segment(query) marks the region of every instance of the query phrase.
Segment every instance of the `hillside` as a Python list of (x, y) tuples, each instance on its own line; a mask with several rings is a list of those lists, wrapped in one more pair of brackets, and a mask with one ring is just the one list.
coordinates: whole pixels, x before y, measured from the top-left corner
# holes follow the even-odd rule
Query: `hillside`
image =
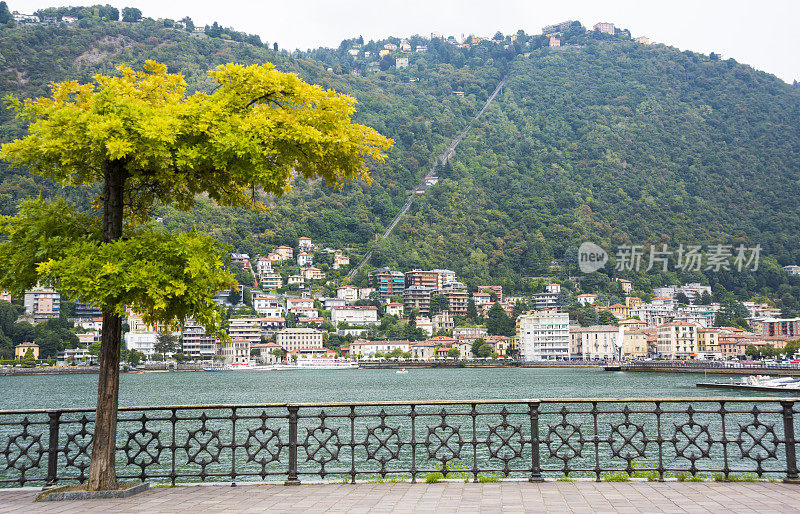
[[(394, 69), (381, 59), (376, 73), (363, 55), (401, 39), (360, 43), (357, 57), (348, 52), (357, 40), (346, 41), (337, 49), (317, 49), (307, 54), (279, 53), (261, 46), (174, 30), (150, 19), (134, 24), (84, 19), (79, 25), (0, 28), (0, 91), (23, 96), (44, 95), (49, 81), (86, 80), (95, 72), (110, 73), (120, 61), (136, 65), (153, 58), (184, 74), (192, 89), (209, 87), (204, 71), (222, 62), (274, 62), (281, 70), (297, 72), (303, 79), (356, 96), (359, 102), (356, 118), (397, 142), (386, 163), (372, 168), (372, 184), (352, 184), (340, 192), (298, 179), (289, 193), (273, 201), (268, 215), (220, 208), (203, 201), (189, 214), (162, 207), (157, 213), (172, 230), (194, 226), (217, 235), (241, 252), (258, 253), (280, 244), (293, 244), (304, 234), (324, 245), (353, 247), (354, 254), (364, 253), (405, 203), (408, 190), (418, 182), (449, 142), (467, 125), (502, 77), (508, 75), (506, 86), (469, 133), (450, 162), (439, 170), (440, 182), (416, 201), (388, 240), (375, 243), (371, 265), (453, 269), (471, 285), (491, 280), (513, 290), (539, 287), (522, 277), (575, 274), (574, 250), (587, 239), (611, 249), (618, 244), (762, 244), (765, 270), (756, 274), (669, 273), (627, 274), (641, 290), (679, 280), (716, 281), (744, 297), (767, 292), (788, 309), (800, 308), (800, 290), (776, 266), (800, 262), (800, 197), (800, 91), (771, 76), (729, 59), (725, 61), (664, 46), (637, 44), (623, 31), (614, 36), (595, 34), (573, 25), (562, 36), (562, 48), (547, 49), (545, 38), (520, 33), (459, 48), (444, 41), (410, 37), (413, 46), (425, 45), (427, 52), (411, 52), (407, 69)], [(3, 169), (0, 186), (0, 212), (9, 215), (20, 198), (40, 193), (52, 194), (58, 187), (27, 174)], [(0, 138), (5, 141), (20, 133), (21, 127), (7, 112), (0, 114)], [(65, 191), (77, 203), (87, 204), (86, 191)]]

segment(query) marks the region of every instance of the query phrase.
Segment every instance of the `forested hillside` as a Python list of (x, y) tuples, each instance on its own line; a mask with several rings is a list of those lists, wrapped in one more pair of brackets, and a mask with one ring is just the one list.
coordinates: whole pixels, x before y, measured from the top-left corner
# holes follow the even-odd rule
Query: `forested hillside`
[[(738, 63), (658, 45), (635, 44), (625, 30), (613, 36), (589, 32), (575, 24), (562, 34), (562, 48), (551, 49), (543, 36), (501, 35), (460, 49), (444, 40), (410, 37), (412, 46), (425, 45), (426, 52), (410, 52), (408, 68), (396, 69), (383, 57), (378, 71), (366, 60), (347, 51), (354, 46), (376, 53), (385, 42), (344, 41), (338, 49), (317, 49), (306, 54), (277, 52), (255, 42), (236, 42), (217, 33), (202, 35), (165, 27), (163, 22), (146, 19), (140, 23), (108, 22), (84, 17), (77, 26), (0, 27), (0, 91), (21, 96), (44, 96), (49, 81), (86, 80), (95, 72), (111, 73), (118, 62), (138, 66), (150, 58), (184, 74), (192, 89), (209, 88), (205, 70), (223, 62), (273, 62), (282, 70), (296, 72), (304, 79), (357, 97), (357, 119), (396, 141), (385, 164), (371, 166), (372, 183), (351, 184), (341, 191), (298, 179), (288, 194), (273, 200), (270, 214), (218, 208), (206, 200), (188, 214), (164, 208), (155, 213), (173, 230), (194, 226), (218, 236), (241, 252), (258, 253), (307, 235), (324, 245), (353, 247), (356, 255), (374, 246), (372, 265), (453, 269), (471, 285), (492, 280), (516, 291), (527, 287), (524, 277), (576, 274), (575, 249), (582, 241), (591, 240), (610, 249), (619, 244), (762, 244), (766, 270), (756, 274), (628, 274), (641, 289), (681, 280), (712, 281), (747, 296), (761, 291), (783, 299), (783, 307), (799, 308), (800, 289), (776, 266), (800, 263), (800, 91), (772, 76)], [(388, 241), (376, 241), (437, 156), (473, 117), (502, 77), (508, 75), (506, 86), (458, 148), (456, 156), (438, 171), (440, 182), (417, 200)], [(0, 184), (0, 214), (12, 214), (21, 197), (54, 193), (58, 187), (23, 172), (3, 169)], [(0, 138), (5, 141), (21, 133), (21, 125), (7, 112), (0, 114)], [(89, 205), (87, 191), (65, 191), (74, 202)], [(608, 275), (586, 282), (606, 283)]]

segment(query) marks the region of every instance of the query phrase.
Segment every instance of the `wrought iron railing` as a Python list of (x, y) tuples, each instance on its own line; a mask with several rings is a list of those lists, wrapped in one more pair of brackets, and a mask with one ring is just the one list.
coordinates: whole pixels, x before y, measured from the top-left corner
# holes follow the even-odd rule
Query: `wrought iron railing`
[[(661, 480), (677, 474), (728, 479), (751, 473), (753, 477), (797, 480), (798, 400), (769, 398), (664, 398), (660, 399), (570, 399), (284, 404), (131, 407), (119, 409), (117, 465), (119, 477), (172, 484), (196, 481), (281, 481), (293, 485), (305, 480), (423, 479), (436, 471), (445, 477), (476, 481), (508, 477), (539, 481), (546, 477), (591, 477), (601, 481), (608, 472)], [(94, 411), (86, 409), (0, 411), (0, 486), (15, 486), (83, 482), (87, 480)]]

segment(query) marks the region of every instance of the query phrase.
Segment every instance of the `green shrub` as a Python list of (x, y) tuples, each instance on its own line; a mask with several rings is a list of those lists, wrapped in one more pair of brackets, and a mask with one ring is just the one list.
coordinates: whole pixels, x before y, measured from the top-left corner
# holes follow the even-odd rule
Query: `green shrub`
[(677, 481), (682, 482), (703, 482), (703, 477), (699, 475), (694, 474), (694, 475), (688, 472), (681, 471), (676, 473)]
[(611, 473), (604, 473), (601, 478), (603, 481), (612, 482), (626, 482), (630, 480), (630, 477), (627, 472), (623, 471), (619, 471)]
[(479, 476), (479, 482), (482, 483), (492, 483), (499, 482), (502, 477), (503, 476), (495, 475), (482, 475), (484, 476)]
[(441, 472), (435, 472), (427, 475), (425, 479), (425, 483), (432, 484), (437, 483), (444, 478)]

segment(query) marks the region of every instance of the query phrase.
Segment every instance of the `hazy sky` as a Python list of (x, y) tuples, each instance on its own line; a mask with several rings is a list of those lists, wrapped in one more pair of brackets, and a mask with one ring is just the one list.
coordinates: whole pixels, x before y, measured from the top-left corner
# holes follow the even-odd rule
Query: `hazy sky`
[(273, 0), (255, 1), (233, 0), (222, 1), (154, 0), (6, 0), (10, 9), (25, 13), (47, 6), (109, 4), (117, 7), (132, 6), (141, 9), (144, 16), (178, 19), (188, 15), (200, 26), (215, 21), (238, 30), (259, 35), (270, 44), (277, 41), (282, 49), (305, 49), (320, 46), (337, 46), (344, 39), (361, 35), (367, 40), (389, 36), (428, 35), (433, 31), (448, 35), (473, 34), (491, 36), (498, 30), (506, 34), (522, 29), (528, 33), (539, 34), (542, 26), (573, 18), (590, 27), (599, 21), (609, 21), (630, 30), (633, 36), (646, 35), (653, 41), (708, 54), (713, 51), (774, 74), (788, 82), (800, 79), (800, 30), (797, 25), (800, 20), (800, 0), (612, 0), (570, 0), (550, 1), (528, 0), (499, 1), (483, 0)]

